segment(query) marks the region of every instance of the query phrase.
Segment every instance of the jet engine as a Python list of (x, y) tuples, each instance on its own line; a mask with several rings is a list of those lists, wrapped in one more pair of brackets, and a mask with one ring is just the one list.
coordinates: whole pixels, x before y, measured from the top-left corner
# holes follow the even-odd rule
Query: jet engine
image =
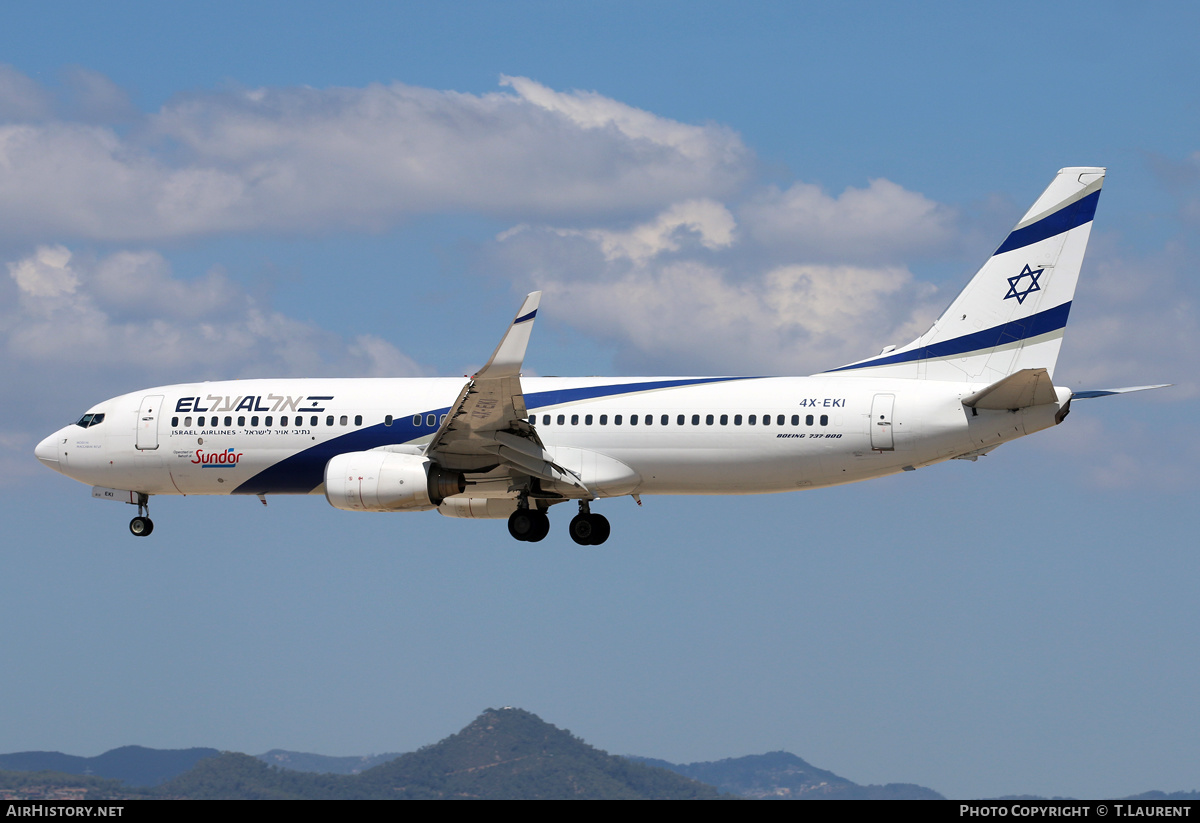
[(329, 503), (336, 508), (352, 511), (383, 511), (428, 510), (436, 507), (447, 497), (465, 491), (465, 481), (462, 473), (444, 469), (424, 456), (377, 451), (342, 453), (329, 461), (325, 471), (325, 494)]

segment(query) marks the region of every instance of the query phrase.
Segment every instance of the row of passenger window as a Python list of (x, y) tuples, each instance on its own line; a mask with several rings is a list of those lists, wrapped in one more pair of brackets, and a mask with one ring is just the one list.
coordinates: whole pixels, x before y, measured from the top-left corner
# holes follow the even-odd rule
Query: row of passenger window
[[(711, 426), (715, 424), (741, 426), (787, 426), (788, 416), (780, 414), (773, 417), (769, 413), (761, 416), (736, 414), (704, 415), (694, 414), (690, 416), (690, 426), (700, 426), (703, 419), (704, 425)], [(581, 415), (574, 414), (570, 416), (570, 425), (593, 425), (594, 421), (601, 426), (609, 425), (609, 415), (605, 414), (598, 415), (598, 419), (592, 414)], [(650, 426), (655, 424), (655, 416), (651, 414), (630, 414), (628, 418), (628, 425), (633, 426), (641, 425)], [(824, 414), (817, 417), (810, 414), (803, 417), (803, 425), (808, 426), (828, 426), (830, 417)], [(556, 425), (566, 425), (568, 419), (566, 414), (551, 415), (545, 414), (541, 416), (541, 425), (551, 425), (553, 420)], [(675, 425), (684, 426), (688, 424), (688, 416), (683, 414), (675, 415)], [(666, 426), (671, 424), (671, 415), (661, 414), (658, 419), (658, 425)], [(790, 426), (797, 427), (801, 426), (801, 416), (793, 413), (790, 417)], [(612, 426), (623, 426), (623, 414), (612, 415)], [(531, 423), (537, 424), (539, 416), (533, 415), (530, 419)]]
[[(439, 415), (432, 413), (424, 415), (418, 414), (413, 415), (412, 420), (412, 426), (419, 428), (423, 426), (428, 427), (434, 427), (439, 426), (441, 422), (444, 422), (447, 416), (446, 414)], [(387, 415), (384, 420), (385, 426), (392, 426), (395, 418), (391, 415)]]
[[(744, 416), (740, 414), (703, 415), (693, 414), (690, 418), (691, 425), (699, 427), (703, 418), (704, 425), (734, 425), (787, 426), (789, 417), (783, 414), (775, 415), (765, 414), (760, 417), (754, 414)], [(610, 415), (574, 414), (569, 417), (570, 425), (610, 425)], [(446, 416), (431, 413), (425, 415), (415, 414), (412, 419), (414, 427), (434, 427), (444, 421)], [(640, 425), (650, 426), (655, 424), (655, 416), (651, 414), (630, 414), (626, 425), (635, 426)], [(541, 425), (567, 425), (568, 416), (564, 414), (553, 415), (543, 414), (540, 418)], [(824, 414), (817, 417), (810, 414), (803, 417), (803, 426), (829, 426), (829, 416)], [(611, 425), (618, 426), (626, 424), (625, 415), (616, 414), (611, 417)], [(660, 414), (658, 425), (665, 426), (670, 425), (672, 415)], [(793, 413), (790, 417), (790, 426), (797, 427), (801, 426), (801, 416)], [(679, 426), (687, 425), (688, 415), (675, 415), (675, 424)], [(528, 422), (535, 425), (539, 424), (539, 415), (531, 415)], [(393, 419), (391, 415), (385, 417), (385, 425), (392, 425)]]
[[(303, 415), (297, 415), (293, 418), (283, 414), (279, 419), (278, 424), (280, 428), (308, 426), (315, 427), (320, 425), (320, 416), (312, 415), (306, 425)], [(232, 416), (225, 416), (223, 424), (219, 416), (214, 415), (210, 417), (200, 416), (195, 419), (195, 427), (218, 426), (230, 427), (234, 425)], [(260, 426), (260, 416), (238, 416), (236, 426), (245, 428), (249, 419), (249, 427), (256, 428)], [(262, 427), (269, 428), (274, 427), (274, 417), (269, 415), (261, 418)], [(182, 428), (193, 428), (193, 419), (190, 415), (182, 418)], [(336, 418), (338, 426), (348, 426), (350, 421), (347, 414)], [(324, 417), (326, 426), (335, 426), (335, 415), (328, 415)], [(171, 417), (171, 428), (180, 428), (181, 417)], [(353, 417), (353, 426), (361, 426), (363, 422), (362, 414)]]
[[(704, 415), (694, 414), (689, 417), (691, 426), (707, 425), (762, 426), (785, 426), (789, 423), (787, 415), (746, 415), (738, 414)], [(226, 415), (223, 419), (215, 415), (208, 417), (202, 415), (194, 419), (190, 416), (171, 418), (171, 428), (189, 428), (211, 426), (233, 427), (235, 418)], [(655, 424), (655, 416), (651, 414), (630, 414), (626, 424), (625, 415), (617, 414), (611, 417), (611, 425), (650, 426)], [(570, 425), (595, 425), (606, 426), (610, 424), (610, 415), (574, 414), (569, 416)], [(435, 427), (442, 423), (447, 415), (417, 414), (411, 419), (414, 427)], [(279, 428), (306, 426), (303, 415), (292, 417), (283, 414), (278, 421)], [(567, 425), (568, 416), (564, 414), (553, 415), (545, 414), (540, 416), (541, 425)], [(810, 414), (803, 417), (803, 426), (826, 426), (830, 423), (828, 415), (815, 416)], [(260, 416), (237, 416), (235, 425), (242, 427), (260, 428)], [(327, 426), (347, 426), (351, 423), (348, 415), (327, 415), (324, 419)], [(274, 427), (274, 417), (269, 415), (261, 418), (261, 426), (268, 429)], [(657, 425), (666, 426), (671, 424), (671, 415), (660, 414)], [(78, 425), (94, 425), (103, 419), (103, 415), (95, 415), (93, 420), (81, 420)], [(684, 426), (688, 424), (688, 415), (679, 414), (675, 418), (675, 425)], [(801, 426), (801, 416), (793, 413), (790, 417), (790, 426), (797, 427)], [(322, 423), (319, 415), (312, 415), (307, 425), (316, 428)], [(353, 426), (363, 426), (362, 414), (353, 417)], [(388, 414), (383, 422), (389, 427), (394, 423), (394, 417)], [(529, 422), (536, 425), (539, 421), (539, 415), (531, 415)]]

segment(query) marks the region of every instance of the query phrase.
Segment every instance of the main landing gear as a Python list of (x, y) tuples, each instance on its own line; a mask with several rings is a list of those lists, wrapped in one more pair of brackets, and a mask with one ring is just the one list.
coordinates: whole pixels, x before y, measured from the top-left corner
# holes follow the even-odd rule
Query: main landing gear
[(579, 545), (600, 545), (608, 539), (610, 532), (610, 523), (603, 515), (591, 513), (588, 501), (580, 501), (580, 512), (569, 523), (569, 533), (572, 539)]
[[(579, 501), (580, 512), (570, 522), (568, 530), (572, 539), (579, 545), (600, 545), (606, 541), (610, 533), (610, 522), (602, 515), (590, 513), (589, 501)], [(522, 506), (512, 513), (508, 520), (508, 529), (513, 538), (525, 542), (537, 542), (543, 540), (548, 534), (550, 525), (548, 516), (544, 510)]]
[(508, 528), (511, 536), (520, 541), (527, 542), (539, 542), (547, 536), (550, 526), (548, 515), (543, 510), (526, 508), (519, 508), (510, 515), (508, 522)]
[(141, 537), (149, 536), (153, 530), (153, 523), (148, 514), (148, 499), (149, 495), (139, 493), (137, 503), (139, 515), (131, 520), (129, 526), (130, 531), (134, 536)]

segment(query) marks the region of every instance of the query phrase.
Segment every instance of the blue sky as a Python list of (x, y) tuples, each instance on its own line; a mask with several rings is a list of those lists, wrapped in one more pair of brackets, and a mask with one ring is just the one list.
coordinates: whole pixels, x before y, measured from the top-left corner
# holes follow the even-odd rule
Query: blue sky
[[(413, 749), (459, 729), (486, 706), (520, 705), (608, 750), (686, 762), (786, 749), (859, 782), (918, 782), (958, 798), (1022, 792), (1096, 797), (1196, 787), (1200, 732), (1195, 488), (1199, 453), (1185, 410), (1196, 400), (1200, 179), (1195, 9), (1185, 4), (921, 4), (522, 3), (169, 5), (53, 3), (9, 9), (0, 44), (0, 343), (4, 347), (0, 442), (7, 548), (0, 570), (1, 750), (54, 749), (88, 756), (122, 744), (262, 751), (275, 746), (337, 755)], [(482, 364), (526, 291), (546, 291), (526, 365), (535, 374), (810, 373), (908, 342), (951, 298), (1062, 165), (1104, 165), (1110, 169), (1056, 379), (1076, 389), (1174, 381), (1170, 391), (1077, 404), (1065, 425), (986, 456), (867, 484), (785, 496), (610, 501), (613, 539), (585, 552), (557, 529), (540, 545), (515, 544), (500, 522), (459, 522), (432, 515), (353, 515), (307, 499), (154, 499), (155, 536), (142, 542), (127, 535), (128, 512), (36, 464), (33, 444), (101, 399), (156, 384), (247, 376), (461, 375)]]

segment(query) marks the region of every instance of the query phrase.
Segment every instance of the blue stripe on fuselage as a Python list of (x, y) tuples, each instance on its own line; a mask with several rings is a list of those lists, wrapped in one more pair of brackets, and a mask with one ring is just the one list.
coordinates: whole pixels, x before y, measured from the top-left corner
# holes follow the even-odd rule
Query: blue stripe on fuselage
[(841, 367), (829, 371), (834, 372), (861, 369), (927, 359), (938, 359), (966, 355), (973, 352), (984, 351), (1003, 345), (1032, 338), (1064, 328), (1067, 322), (1071, 304), (1067, 302), (1059, 306), (1021, 319), (938, 343), (889, 356)]
[[(234, 489), (232, 494), (307, 494), (323, 483), (325, 465), (336, 455), (349, 452), (365, 451), (382, 446), (405, 444), (419, 437), (431, 435), (438, 428), (413, 425), (414, 415), (394, 419), (391, 427), (381, 423), (361, 429), (356, 429), (329, 440), (317, 443), (266, 468)], [(420, 416), (423, 421), (426, 414), (435, 414), (440, 422), (441, 415), (449, 412), (449, 407), (422, 412)]]
[(531, 393), (524, 395), (527, 409), (531, 409), (608, 396), (684, 386), (753, 378), (726, 377), (714, 378), (691, 378), (610, 385), (552, 390)]
[[(323, 483), (325, 466), (336, 455), (350, 452), (365, 451), (382, 446), (406, 444), (418, 438), (431, 436), (438, 428), (414, 425), (413, 421), (418, 415), (414, 412), (407, 416), (395, 418), (391, 426), (380, 424), (350, 431), (343, 435), (315, 444), (268, 467), (234, 489), (232, 494), (308, 494)], [(604, 385), (543, 391), (524, 395), (527, 410), (596, 398), (636, 393), (660, 389), (752, 378), (732, 377), (693, 378)], [(429, 414), (434, 414), (439, 422), (442, 415), (451, 411), (448, 407), (421, 412), (419, 416), (423, 422)]]

